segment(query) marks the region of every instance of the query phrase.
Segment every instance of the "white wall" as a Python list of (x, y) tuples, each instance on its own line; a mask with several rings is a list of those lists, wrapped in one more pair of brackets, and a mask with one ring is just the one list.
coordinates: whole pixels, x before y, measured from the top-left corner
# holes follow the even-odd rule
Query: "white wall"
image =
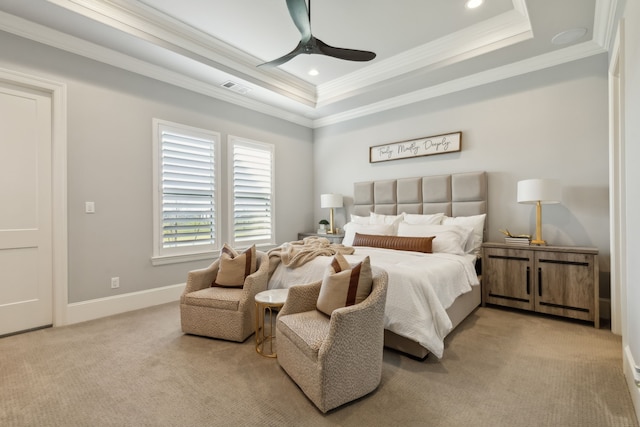
[[(151, 122), (154, 117), (221, 132), (223, 141), (222, 160), (226, 160), (226, 139), (229, 134), (276, 144), (276, 237), (278, 242), (293, 240), (313, 217), (312, 188), (312, 133), (309, 129), (232, 105), (112, 67), (0, 32), (0, 67), (46, 78), (67, 84), (68, 116), (68, 236), (69, 302), (73, 303), (158, 288), (185, 282), (187, 271), (208, 265), (210, 261), (193, 262), (160, 266), (151, 266), (152, 242), (152, 157)], [(95, 201), (96, 213), (90, 216), (84, 213), (84, 201)], [(110, 289), (110, 278), (114, 276), (120, 276), (120, 289)], [(226, 220), (226, 192), (222, 192), (223, 224)], [(223, 165), (222, 184), (226, 188), (226, 169)]]
[(627, 1), (624, 16), (624, 45), (623, 50), (625, 99), (624, 100), (624, 132), (626, 183), (626, 258), (628, 262), (626, 276), (627, 282), (625, 307), (627, 316), (623, 321), (623, 345), (625, 352), (625, 372), (638, 418), (640, 418), (640, 390), (635, 383), (635, 378), (640, 379), (640, 325), (640, 266), (637, 262), (640, 258), (640, 243), (637, 238), (640, 234), (640, 223), (637, 219), (640, 215), (640, 169), (638, 165), (640, 157), (640, 1)]
[[(314, 134), (315, 192), (316, 220), (328, 215), (319, 208), (319, 193), (335, 192), (351, 196), (353, 182), (378, 179), (434, 175), (445, 173), (484, 170), (488, 172), (489, 188), (489, 207), (488, 240), (497, 241), (502, 239), (499, 229), (507, 228), (514, 233), (535, 233), (535, 207), (516, 203), (516, 184), (518, 180), (530, 178), (558, 178), (562, 186), (562, 204), (543, 206), (543, 237), (552, 245), (596, 246), (600, 252), (601, 283), (604, 296), (608, 295), (609, 254), (607, 56), (604, 54), (408, 106), (395, 111), (316, 130)], [(462, 152), (368, 164), (368, 151), (370, 146), (462, 130)], [(339, 209), (336, 216), (337, 226), (344, 225), (346, 209)]]

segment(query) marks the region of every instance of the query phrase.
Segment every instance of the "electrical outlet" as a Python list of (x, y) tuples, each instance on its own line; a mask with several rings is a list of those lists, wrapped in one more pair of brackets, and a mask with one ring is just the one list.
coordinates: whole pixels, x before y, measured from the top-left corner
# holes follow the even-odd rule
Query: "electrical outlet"
[(119, 277), (112, 277), (111, 280), (111, 288), (114, 289), (119, 288), (120, 284), (120, 280)]

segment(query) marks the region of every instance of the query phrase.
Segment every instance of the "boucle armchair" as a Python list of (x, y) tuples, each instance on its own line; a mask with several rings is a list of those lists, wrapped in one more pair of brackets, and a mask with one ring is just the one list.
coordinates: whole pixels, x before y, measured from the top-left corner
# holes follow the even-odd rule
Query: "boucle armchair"
[(380, 271), (374, 276), (372, 290), (368, 297), (360, 303), (334, 310), (330, 317), (315, 309), (322, 282), (291, 287), (285, 304), (278, 315), (276, 330), (278, 344), (277, 359), (280, 365), (313, 403), (324, 413), (341, 405), (361, 397), (375, 390), (381, 381), (384, 338), (384, 316), (388, 278), (386, 272)]
[(213, 262), (209, 267), (189, 272), (185, 289), (180, 300), (181, 324), (184, 333), (223, 339), (232, 341), (243, 342), (255, 331), (255, 311), (254, 298), (256, 294), (267, 289), (269, 263), (267, 253), (257, 251), (257, 270), (252, 274), (246, 277), (242, 288), (216, 287), (211, 287), (211, 283), (215, 280), (219, 269), (220, 258)]

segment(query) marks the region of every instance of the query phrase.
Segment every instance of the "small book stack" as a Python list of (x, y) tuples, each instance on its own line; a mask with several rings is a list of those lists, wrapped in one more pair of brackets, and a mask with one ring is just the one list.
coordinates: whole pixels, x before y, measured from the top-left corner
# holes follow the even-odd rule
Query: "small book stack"
[(506, 238), (505, 236), (505, 243), (509, 245), (525, 246), (529, 246), (530, 244), (530, 238), (526, 237), (514, 237), (516, 236), (511, 237), (507, 236)]

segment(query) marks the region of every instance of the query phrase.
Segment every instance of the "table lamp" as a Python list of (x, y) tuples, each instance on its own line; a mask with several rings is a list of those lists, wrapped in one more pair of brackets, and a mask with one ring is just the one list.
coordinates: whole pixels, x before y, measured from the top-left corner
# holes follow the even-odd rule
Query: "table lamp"
[(335, 234), (334, 221), (334, 208), (343, 207), (343, 196), (339, 194), (321, 194), (321, 208), (330, 208), (330, 227), (327, 233), (330, 234)]
[(542, 231), (541, 208), (541, 204), (555, 204), (560, 202), (561, 191), (558, 181), (547, 179), (530, 179), (517, 182), (517, 199), (518, 203), (531, 204), (536, 204), (536, 232), (535, 239), (531, 240), (531, 244), (540, 245), (545, 245), (546, 243), (542, 238)]

